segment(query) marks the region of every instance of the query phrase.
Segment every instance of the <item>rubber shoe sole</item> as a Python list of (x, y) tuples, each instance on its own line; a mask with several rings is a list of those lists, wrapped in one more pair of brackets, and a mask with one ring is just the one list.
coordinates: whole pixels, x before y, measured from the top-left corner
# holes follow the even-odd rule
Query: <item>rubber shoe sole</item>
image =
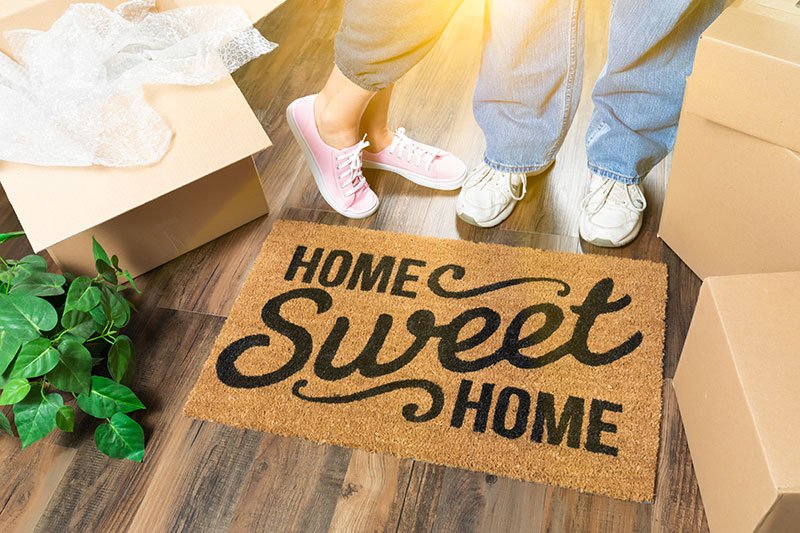
[(487, 221), (481, 222), (476, 221), (474, 218), (458, 209), (456, 213), (458, 218), (471, 225), (484, 228), (489, 228), (497, 226), (506, 220), (511, 215), (516, 205), (516, 201), (508, 205), (495, 217)]
[(595, 246), (606, 248), (619, 248), (631, 243), (636, 239), (641, 229), (642, 223), (642, 218), (640, 218), (637, 224), (631, 232), (631, 233), (618, 242), (612, 241), (607, 239), (597, 238), (591, 240), (584, 237), (580, 231), (579, 232), (581, 239)]
[(459, 189), (463, 184), (467, 175), (466, 169), (458, 179), (447, 182), (436, 180), (432, 180), (424, 176), (401, 169), (380, 163), (375, 163), (364, 160), (362, 168), (388, 171), (397, 174), (410, 181), (416, 184), (430, 189), (450, 191)]

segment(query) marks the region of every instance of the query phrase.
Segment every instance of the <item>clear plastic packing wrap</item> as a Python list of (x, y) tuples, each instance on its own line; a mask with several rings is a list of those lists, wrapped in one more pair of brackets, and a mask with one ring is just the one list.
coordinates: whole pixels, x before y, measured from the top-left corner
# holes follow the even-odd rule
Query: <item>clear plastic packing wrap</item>
[(271, 51), (277, 46), (259, 33), (241, 8), (232, 6), (195, 6), (155, 12), (155, 0), (130, 0), (111, 10), (99, 4), (72, 4), (48, 31), (16, 30), (4, 33), (14, 59), (0, 52), (0, 160), (46, 166), (85, 166), (98, 165), (117, 167), (150, 165), (159, 162), (168, 151), (173, 133), (163, 119), (145, 100), (142, 86), (153, 84), (203, 85), (217, 81), (253, 59)]

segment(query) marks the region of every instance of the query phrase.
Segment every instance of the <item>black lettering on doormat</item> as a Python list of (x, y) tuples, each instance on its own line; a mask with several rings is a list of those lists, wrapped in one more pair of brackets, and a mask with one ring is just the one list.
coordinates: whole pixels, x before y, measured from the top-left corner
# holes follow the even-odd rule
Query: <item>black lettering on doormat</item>
[[(500, 280), (480, 286), (469, 285), (467, 268), (453, 263), (434, 267), (425, 279), (426, 262), (418, 259), (360, 253), (342, 249), (329, 250), (297, 246), (282, 278), (294, 287), (265, 301), (260, 317), (269, 332), (244, 336), (226, 346), (216, 360), (217, 378), (229, 387), (248, 389), (267, 387), (293, 379), (292, 394), (302, 401), (326, 404), (342, 404), (365, 401), (402, 390), (417, 398), (402, 405), (403, 420), (419, 424), (438, 418), (448, 405), (451, 429), (493, 434), (508, 439), (527, 439), (531, 445), (562, 446), (615, 457), (619, 450), (609, 442), (618, 427), (609, 413), (623, 413), (623, 406), (600, 398), (556, 397), (549, 392), (476, 382), (469, 375), (501, 364), (531, 371), (551, 365), (568, 356), (588, 368), (608, 365), (633, 353), (643, 342), (642, 331), (620, 332), (614, 347), (598, 353), (589, 348), (591, 335), (599, 319), (621, 312), (633, 302), (629, 294), (613, 299), (615, 283), (611, 276), (599, 280), (589, 289), (580, 305), (565, 305), (563, 299), (574, 290), (566, 281), (551, 277), (524, 277)], [(352, 328), (350, 316), (336, 316), (331, 329), (324, 338), (314, 338), (306, 327), (287, 318), (282, 309), (287, 303), (304, 306), (314, 317), (329, 313), (335, 304), (331, 289), (340, 287), (348, 291), (381, 293), (389, 297), (414, 300), (423, 290), (444, 300), (463, 301), (500, 291), (523, 290), (532, 285), (553, 288), (550, 300), (530, 303), (504, 325), (499, 312), (488, 305), (467, 307), (451, 320), (441, 321), (431, 309), (420, 308), (398, 324), (389, 305), (378, 315), (362, 349), (343, 364), (335, 364), (343, 342)], [(428, 376), (392, 380), (392, 376), (413, 361), (426, 346), (434, 349), (443, 370), (463, 376), (455, 398), (447, 398), (442, 386)], [(292, 356), (281, 366), (259, 375), (242, 374), (235, 362), (250, 350), (270, 347), (271, 335), (281, 336), (292, 345)], [(357, 374), (375, 381), (375, 385), (336, 394), (316, 394), (313, 381), (294, 378), (304, 368), (312, 369), (314, 378), (323, 382), (339, 382)], [(392, 359), (382, 357), (389, 333), (399, 330), (405, 339), (400, 353)], [(566, 341), (548, 351), (535, 356), (522, 353), (547, 341), (568, 326)], [(461, 354), (478, 349), (498, 332), (503, 337), (500, 348), (479, 357), (466, 358)]]

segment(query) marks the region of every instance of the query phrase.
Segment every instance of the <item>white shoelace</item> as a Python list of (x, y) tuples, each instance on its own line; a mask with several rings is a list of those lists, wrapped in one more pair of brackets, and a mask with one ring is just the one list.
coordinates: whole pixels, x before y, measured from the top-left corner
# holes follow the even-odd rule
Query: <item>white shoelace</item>
[[(583, 200), (581, 204), (581, 209), (588, 215), (593, 215), (599, 212), (609, 201), (617, 205), (625, 207), (638, 212), (643, 212), (647, 206), (647, 202), (639, 186), (628, 185), (610, 178), (605, 178), (600, 186), (588, 194)], [(625, 192), (625, 197), (621, 198), (621, 194), (611, 195), (615, 189), (623, 188)]]
[[(496, 190), (507, 198), (519, 201), (523, 199), (527, 192), (525, 175), (499, 171), (484, 164), (483, 163), (479, 173), (474, 174), (469, 184), (465, 184), (465, 187), (485, 189), (490, 187)], [(521, 193), (515, 196), (512, 183), (514, 176), (519, 176), (521, 184)]]
[(362, 172), (362, 152), (369, 144), (365, 134), (361, 141), (353, 148), (349, 152), (342, 154), (336, 156), (336, 160), (341, 162), (337, 164), (336, 169), (342, 171), (337, 177), (339, 182), (339, 187), (343, 190), (346, 197), (352, 197), (361, 189), (368, 186)]
[(389, 149), (389, 153), (395, 155), (400, 159), (406, 158), (407, 162), (411, 163), (415, 161), (416, 166), (424, 166), (425, 170), (429, 170), (433, 162), (441, 153), (439, 149), (413, 140), (405, 135), (405, 128), (401, 128), (397, 129)]

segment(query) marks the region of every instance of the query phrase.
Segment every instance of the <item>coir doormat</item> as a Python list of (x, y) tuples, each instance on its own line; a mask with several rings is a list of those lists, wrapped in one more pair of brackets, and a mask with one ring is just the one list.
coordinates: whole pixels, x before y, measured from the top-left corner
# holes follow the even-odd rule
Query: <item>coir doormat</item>
[(184, 409), (189, 416), (236, 426), (395, 455), (639, 501), (653, 498), (659, 435), (667, 271), (663, 264), (617, 258), (570, 254), (303, 223), (276, 223), (220, 334)]

